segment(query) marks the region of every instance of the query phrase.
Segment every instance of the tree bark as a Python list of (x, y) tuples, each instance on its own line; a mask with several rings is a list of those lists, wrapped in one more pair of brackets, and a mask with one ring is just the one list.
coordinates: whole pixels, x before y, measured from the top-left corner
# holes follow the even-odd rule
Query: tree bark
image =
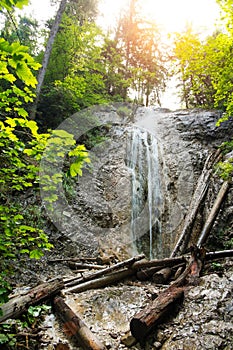
[(71, 262), (68, 262), (69, 267), (72, 269), (87, 269), (92, 270), (90, 269), (100, 270), (104, 270), (105, 267), (102, 265), (91, 264), (79, 263), (74, 262), (70, 261)]
[(63, 282), (58, 279), (54, 281), (49, 283), (48, 282), (41, 284), (30, 290), (27, 294), (19, 296), (10, 300), (10, 301), (0, 306), (1, 311), (2, 310), (3, 314), (0, 318), (0, 323), (10, 318), (18, 318), (22, 314), (27, 311), (28, 307), (39, 303), (45, 300), (50, 298), (59, 292), (64, 286)]
[(209, 184), (209, 179), (212, 172), (213, 165), (215, 164), (219, 157), (221, 152), (222, 151), (218, 150), (217, 151), (208, 156), (204, 165), (203, 170), (200, 176), (193, 196), (190, 205), (189, 210), (187, 214), (184, 222), (184, 226), (181, 233), (179, 238), (171, 254), (171, 257), (174, 257), (185, 252), (191, 235), (195, 219), (203, 199), (206, 194)]
[(152, 267), (139, 270), (136, 274), (137, 279), (141, 281), (145, 281), (150, 279), (154, 274), (162, 269), (162, 267), (160, 266), (156, 267)]
[(55, 310), (64, 323), (63, 328), (65, 334), (70, 338), (75, 338), (78, 342), (82, 349), (87, 350), (106, 350), (106, 347), (100, 342), (86, 325), (71, 309), (64, 301), (61, 297), (55, 297), (53, 302)]
[(156, 259), (148, 261), (149, 260), (144, 260), (136, 262), (132, 265), (132, 269), (137, 270), (143, 269), (144, 268), (157, 267), (161, 268), (165, 267), (169, 267), (182, 263), (186, 263), (187, 261), (185, 257), (183, 256), (180, 256), (176, 257), (160, 259)]
[(41, 90), (44, 80), (45, 75), (48, 65), (54, 42), (61, 22), (62, 16), (65, 10), (67, 2), (67, 0), (61, 0), (60, 5), (58, 10), (50, 32), (49, 37), (44, 55), (42, 63), (42, 66), (39, 71), (37, 79), (38, 83), (36, 89), (36, 97), (31, 109), (30, 117), (31, 119), (35, 119), (36, 112)]
[(226, 180), (222, 185), (222, 186), (215, 201), (213, 206), (210, 212), (206, 222), (198, 240), (197, 245), (199, 247), (201, 247), (206, 241), (217, 216), (220, 210), (221, 206), (229, 187), (229, 184)]
[(174, 283), (161, 293), (158, 296), (151, 304), (134, 316), (130, 323), (130, 329), (132, 334), (137, 340), (142, 341), (153, 328), (158, 324), (162, 322), (165, 316), (170, 310), (174, 308), (174, 304), (178, 302), (182, 299), (187, 283), (192, 284), (196, 284), (198, 278), (202, 267), (203, 256), (201, 251), (196, 247), (193, 247), (191, 256), (190, 261), (185, 271), (181, 275)]
[(133, 337), (140, 341), (142, 341), (155, 326), (160, 323), (163, 318), (173, 306), (175, 302), (179, 301), (183, 296), (184, 291), (182, 287), (172, 287), (174, 288), (169, 287), (169, 291), (168, 289), (161, 293), (159, 295), (152, 304), (147, 307), (143, 310), (134, 316), (130, 323), (130, 329)]
[(77, 277), (70, 279), (64, 282), (67, 288), (77, 284), (95, 279), (99, 277), (103, 277), (103, 276), (108, 274), (114, 271), (124, 267), (128, 267), (132, 265), (136, 262), (144, 258), (144, 255), (140, 255), (135, 257), (134, 257), (124, 261), (120, 262), (109, 267), (101, 270), (101, 271), (85, 276), (81, 277), (82, 278)]
[(101, 277), (94, 280), (89, 280), (91, 281), (84, 282), (76, 286), (66, 289), (66, 292), (77, 293), (92, 289), (101, 288), (117, 282), (135, 274), (135, 271), (131, 269), (124, 269), (106, 276)]
[(172, 269), (168, 267), (164, 268), (154, 273), (152, 279), (154, 283), (159, 284), (165, 284), (168, 280), (170, 277), (172, 273)]
[(233, 248), (232, 250), (228, 250), (220, 251), (210, 252), (206, 253), (206, 255), (205, 260), (209, 261), (213, 260), (218, 259), (229, 257), (233, 257)]

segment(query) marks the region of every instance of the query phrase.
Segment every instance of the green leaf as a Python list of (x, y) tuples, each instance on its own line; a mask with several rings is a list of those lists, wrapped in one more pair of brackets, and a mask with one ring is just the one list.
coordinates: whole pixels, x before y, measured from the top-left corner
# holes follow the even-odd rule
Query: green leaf
[(5, 334), (0, 334), (0, 344), (4, 344), (8, 342), (9, 339), (8, 336), (4, 335)]
[(70, 167), (70, 173), (71, 177), (74, 177), (78, 175), (82, 176), (82, 169), (81, 171), (82, 164), (78, 163), (73, 163)]
[(29, 255), (30, 258), (33, 259), (37, 259), (37, 260), (39, 259), (44, 255), (42, 251), (35, 249), (31, 251)]
[(7, 291), (8, 290), (4, 288), (0, 288), (0, 295), (2, 295), (6, 293)]
[(23, 108), (19, 108), (18, 111), (17, 110), (19, 116), (26, 117), (28, 116), (28, 112)]

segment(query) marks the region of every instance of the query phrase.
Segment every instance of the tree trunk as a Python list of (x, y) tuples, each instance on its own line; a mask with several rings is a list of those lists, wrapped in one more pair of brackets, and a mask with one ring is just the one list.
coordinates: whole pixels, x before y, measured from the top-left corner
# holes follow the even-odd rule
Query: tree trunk
[(206, 222), (199, 238), (197, 244), (198, 247), (201, 247), (206, 241), (216, 218), (218, 214), (222, 203), (227, 192), (229, 187), (229, 184), (226, 180), (222, 185), (222, 186), (215, 201), (213, 206), (210, 212)]
[(221, 151), (218, 150), (214, 153), (213, 153), (207, 158), (203, 168), (203, 170), (198, 180), (197, 186), (196, 188), (190, 204), (189, 210), (187, 214), (184, 222), (184, 226), (181, 233), (179, 238), (172, 252), (171, 257), (173, 257), (179, 254), (183, 254), (187, 248), (188, 243), (190, 239), (191, 234), (195, 219), (201, 204), (206, 193), (209, 185), (209, 180), (212, 170), (212, 168), (219, 156)]
[(136, 274), (138, 280), (143, 281), (149, 280), (154, 274), (162, 269), (162, 267), (160, 266), (156, 267), (152, 267), (144, 269), (139, 270)]
[(10, 301), (0, 306), (1, 311), (2, 310), (3, 314), (0, 318), (0, 323), (10, 318), (18, 318), (22, 314), (27, 311), (28, 307), (39, 303), (45, 300), (50, 298), (59, 292), (64, 286), (63, 282), (60, 280), (56, 280), (49, 283), (49, 282), (44, 283), (33, 288), (27, 292), (27, 294), (19, 296), (10, 300)]
[(136, 262), (132, 265), (132, 269), (137, 270), (153, 267), (158, 267), (161, 269), (164, 267), (170, 267), (178, 264), (185, 263), (186, 263), (186, 258), (183, 256), (179, 256), (177, 257), (160, 259), (156, 259), (148, 261), (149, 260), (143, 260)]
[(152, 279), (154, 283), (159, 284), (166, 284), (166, 283), (170, 277), (172, 273), (172, 269), (168, 267), (164, 268), (154, 273)]
[(38, 83), (36, 89), (36, 97), (31, 109), (30, 117), (31, 119), (35, 119), (36, 112), (42, 86), (49, 61), (52, 50), (53, 44), (54, 42), (61, 22), (62, 16), (65, 10), (67, 2), (67, 0), (61, 0), (60, 5), (58, 10), (50, 32), (49, 37), (44, 55), (41, 69), (39, 70), (38, 77), (37, 76)]
[(217, 259), (220, 259), (228, 257), (233, 257), (233, 249), (229, 250), (227, 250), (211, 252), (207, 253), (206, 254), (205, 260), (209, 261)]
[(92, 289), (104, 287), (117, 282), (135, 274), (135, 271), (131, 269), (125, 269), (118, 272), (113, 273), (109, 275), (93, 280), (85, 282), (73, 287), (66, 289), (66, 292), (72, 292), (77, 293)]
[(92, 270), (92, 269), (99, 270), (104, 270), (105, 267), (102, 265), (90, 264), (82, 263), (78, 263), (70, 261), (71, 262), (68, 262), (69, 267), (72, 269), (83, 269), (83, 270), (87, 269)]
[(130, 329), (132, 334), (137, 340), (142, 341), (153, 328), (159, 323), (160, 323), (163, 318), (173, 306), (176, 301), (181, 300), (184, 292), (182, 287), (172, 287), (174, 288), (169, 287), (169, 291), (168, 289), (163, 292), (157, 297), (153, 303), (137, 314), (133, 318), (130, 323)]
[(64, 301), (61, 297), (55, 297), (54, 302), (54, 306), (55, 310), (63, 321), (64, 322), (63, 329), (65, 334), (70, 338), (75, 338), (78, 342), (82, 349), (87, 350), (106, 350), (106, 347), (100, 342), (86, 325), (70, 308)]
[(80, 283), (89, 281), (108, 274), (116, 270), (124, 267), (128, 267), (132, 265), (136, 262), (143, 259), (146, 256), (142, 255), (140, 255), (135, 257), (134, 257), (124, 261), (120, 262), (102, 270), (88, 275), (80, 278), (75, 277), (64, 282), (66, 286), (66, 287), (70, 287), (74, 285), (76, 285)]
[(161, 293), (158, 296), (151, 304), (134, 316), (130, 323), (130, 328), (132, 335), (138, 340), (142, 342), (147, 335), (157, 324), (161, 323), (170, 310), (174, 309), (174, 304), (182, 299), (187, 282), (190, 284), (196, 284), (198, 278), (202, 267), (202, 262), (203, 258), (202, 251), (197, 248), (193, 246), (190, 261), (186, 269), (181, 275), (174, 283)]

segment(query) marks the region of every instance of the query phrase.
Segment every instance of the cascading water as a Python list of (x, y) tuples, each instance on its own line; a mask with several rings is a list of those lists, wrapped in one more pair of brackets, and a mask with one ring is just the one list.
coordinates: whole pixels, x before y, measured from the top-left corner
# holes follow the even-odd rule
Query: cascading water
[(127, 165), (130, 169), (132, 176), (132, 195), (131, 230), (134, 247), (134, 253), (144, 253), (151, 259), (162, 255), (162, 232), (161, 228), (162, 198), (161, 181), (159, 169), (159, 159), (158, 144), (156, 138), (145, 130), (137, 127), (129, 128), (129, 140), (127, 149)]

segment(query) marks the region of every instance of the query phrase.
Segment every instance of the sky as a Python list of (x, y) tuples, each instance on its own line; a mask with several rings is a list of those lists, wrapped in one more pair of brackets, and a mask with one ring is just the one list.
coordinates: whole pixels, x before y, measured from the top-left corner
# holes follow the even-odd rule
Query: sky
[[(184, 29), (187, 23), (192, 23), (195, 28), (213, 28), (215, 22), (219, 15), (219, 6), (217, 5), (215, 0), (142, 0), (142, 12), (153, 20), (155, 20), (158, 25), (167, 32), (180, 31)], [(128, 4), (129, 0), (100, 0), (100, 12), (104, 15), (100, 17), (99, 22), (106, 29), (114, 23), (114, 18), (119, 14), (121, 9)], [(31, 0), (31, 6), (25, 7), (26, 14), (29, 14), (43, 22), (50, 18), (54, 14), (56, 7), (52, 7), (50, 4), (50, 0)]]
[[(142, 0), (142, 12), (150, 18), (156, 21), (157, 24), (162, 27), (163, 30), (167, 32), (182, 31), (185, 27), (187, 23), (192, 23), (194, 28), (213, 28), (216, 20), (219, 16), (219, 7), (215, 0)], [(109, 0), (102, 0), (100, 4), (100, 9), (103, 14), (102, 21), (105, 26), (111, 25), (114, 17), (124, 5), (127, 5), (129, 0), (119, 0), (115, 1)]]

